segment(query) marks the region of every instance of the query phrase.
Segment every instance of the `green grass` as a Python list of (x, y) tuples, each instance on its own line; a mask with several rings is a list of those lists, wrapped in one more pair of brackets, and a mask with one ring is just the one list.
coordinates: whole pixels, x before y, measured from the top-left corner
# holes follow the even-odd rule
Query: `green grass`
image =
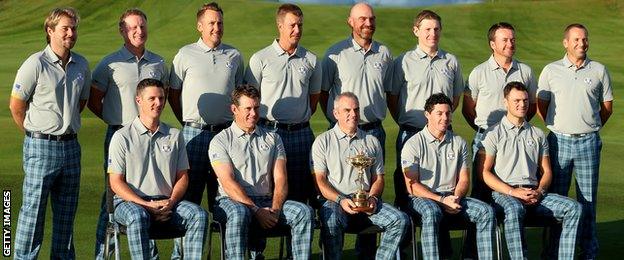
[[(490, 51), (486, 41), (486, 32), (491, 24), (500, 21), (509, 21), (517, 28), (517, 58), (529, 64), (537, 75), (547, 63), (562, 57), (564, 53), (561, 43), (562, 30), (568, 23), (581, 22), (589, 27), (591, 43), (590, 57), (605, 64), (610, 71), (616, 98), (614, 105), (615, 113), (601, 133), (604, 145), (599, 186), (598, 230), (601, 246), (601, 259), (615, 259), (624, 244), (618, 237), (624, 228), (624, 199), (620, 196), (624, 182), (619, 176), (622, 165), (617, 151), (624, 151), (624, 139), (618, 130), (624, 127), (624, 118), (620, 112), (624, 107), (618, 102), (624, 81), (622, 58), (624, 37), (620, 30), (624, 25), (624, 6), (616, 0), (602, 1), (508, 1), (470, 5), (442, 6), (429, 7), (442, 15), (444, 29), (441, 47), (459, 57), (465, 78), (473, 67), (487, 59)], [(23, 178), (21, 150), (22, 136), (12, 121), (7, 102), (16, 70), (30, 54), (43, 49), (45, 42), (42, 26), (45, 15), (52, 7), (66, 5), (75, 7), (81, 12), (80, 37), (75, 49), (89, 60), (92, 68), (105, 55), (118, 49), (122, 42), (116, 26), (120, 13), (128, 7), (139, 7), (148, 13), (150, 30), (148, 48), (164, 57), (169, 63), (179, 48), (198, 39), (195, 29), (195, 11), (203, 1), (24, 1), (6, 0), (0, 2), (0, 72), (1, 92), (6, 97), (0, 99), (0, 159), (0, 188), (12, 190), (12, 211), (13, 235), (21, 201), (21, 186)], [(83, 127), (80, 132), (80, 142), (82, 146), (82, 175), (79, 207), (76, 219), (75, 243), (78, 259), (90, 259), (92, 255), (100, 195), (103, 188), (102, 169), (104, 123), (86, 110), (82, 115)], [(276, 36), (274, 16), (277, 3), (240, 1), (221, 1), (225, 12), (225, 32), (224, 41), (240, 49), (246, 60), (256, 51), (269, 44)], [(305, 13), (305, 26), (302, 44), (320, 56), (332, 44), (348, 36), (349, 32), (346, 22), (348, 6), (302, 6)], [(388, 45), (395, 56), (414, 47), (417, 42), (411, 31), (412, 17), (423, 8), (376, 8), (378, 25), (376, 39)], [(398, 128), (389, 118), (384, 123), (387, 133), (387, 173), (394, 170), (394, 143)], [(454, 129), (467, 140), (471, 140), (473, 134), (460, 114), (456, 112)], [(537, 258), (539, 249), (539, 230), (530, 230), (530, 258)], [(51, 224), (49, 215), (40, 257), (48, 259), (50, 244)], [(316, 135), (328, 127), (321, 113), (315, 113), (312, 123)], [(384, 199), (391, 201), (394, 195), (390, 173), (387, 178)], [(353, 258), (353, 238), (348, 236), (345, 247), (347, 258)], [(162, 256), (166, 258), (170, 251), (171, 242), (159, 242)], [(266, 256), (277, 257), (276, 243), (272, 239)], [(168, 107), (163, 120), (177, 126)], [(459, 243), (458, 235), (454, 233), (454, 243)], [(537, 125), (544, 126), (537, 120), (533, 120)], [(214, 246), (213, 251), (218, 252), (218, 246)]]

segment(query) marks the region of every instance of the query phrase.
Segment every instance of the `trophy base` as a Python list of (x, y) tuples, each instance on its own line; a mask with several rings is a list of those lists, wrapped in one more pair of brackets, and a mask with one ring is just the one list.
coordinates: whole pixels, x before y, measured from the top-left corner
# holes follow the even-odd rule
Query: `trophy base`
[(373, 208), (361, 206), (362, 207), (353, 207), (351, 208), (353, 211), (365, 213), (369, 213), (373, 211)]

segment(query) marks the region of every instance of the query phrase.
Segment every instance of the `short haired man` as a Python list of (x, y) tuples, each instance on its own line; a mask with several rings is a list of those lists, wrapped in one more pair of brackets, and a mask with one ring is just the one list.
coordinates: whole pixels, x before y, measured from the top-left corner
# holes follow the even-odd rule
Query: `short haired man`
[(493, 259), (492, 241), (494, 237), (496, 222), (494, 211), (489, 205), (477, 199), (466, 197), (470, 185), (468, 148), (465, 141), (448, 129), (451, 123), (453, 102), (443, 93), (436, 93), (427, 99), (424, 106), (427, 123), (425, 128), (406, 141), (401, 153), (401, 159), (407, 190), (411, 196), (407, 208), (413, 213), (420, 215), (422, 220), (422, 230), (423, 258), (428, 259), (441, 259), (438, 250), (438, 236), (440, 222), (444, 216), (459, 215), (468, 221), (476, 224), (478, 237), (477, 239), (479, 259)]
[(53, 228), (50, 257), (56, 259), (74, 259), (73, 228), (78, 199), (80, 176), (80, 164), (81, 154), (77, 136), (80, 126), (80, 113), (83, 109), (89, 96), (90, 73), (87, 60), (71, 50), (77, 40), (77, 27), (80, 19), (76, 10), (70, 7), (53, 9), (46, 18), (44, 25), (47, 42), (45, 49), (30, 56), (21, 66), (17, 72), (10, 98), (10, 109), (12, 117), (19, 129), (25, 132), (23, 149), (24, 157), (23, 167), (25, 172), (22, 206), (18, 217), (14, 257), (18, 259), (36, 259), (42, 244), (48, 196), (50, 196), (53, 210)]
[(197, 12), (197, 29), (200, 34), (200, 39), (196, 42), (182, 47), (175, 56), (171, 70), (170, 79), (171, 90), (168, 98), (172, 109), (177, 119), (184, 125), (183, 132), (189, 157), (189, 187), (185, 195), (186, 199), (200, 205), (206, 188), (208, 198), (209, 210), (212, 210), (217, 188), (217, 182), (210, 164), (208, 153), (209, 144), (216, 134), (230, 125), (232, 118), (230, 96), (236, 85), (241, 84), (243, 80), (244, 70), (243, 58), (238, 49), (221, 42), (224, 30), (223, 11), (215, 1), (201, 6)]
[(504, 104), (507, 112), (505, 117), (488, 131), (483, 141), (483, 148), (479, 152), (484, 159), (483, 168), (483, 180), (492, 190), (493, 207), (497, 210), (504, 211), (505, 216), (504, 221), (507, 246), (511, 259), (522, 259), (527, 257), (526, 243), (523, 238), (523, 221), (526, 214), (532, 214), (545, 217), (553, 217), (562, 222), (563, 231), (560, 238), (559, 249), (559, 259), (574, 259), (574, 254), (577, 236), (577, 231), (582, 212), (581, 205), (569, 198), (556, 194), (547, 192), (552, 179), (549, 156), (549, 147), (544, 133), (538, 128), (525, 121), (529, 104), (529, 94), (527, 88), (521, 82), (509, 82), (504, 89)]
[(308, 165), (310, 151), (314, 138), (309, 122), (311, 115), (315, 112), (321, 87), (322, 73), (317, 56), (299, 44), (303, 31), (303, 12), (296, 4), (283, 4), (277, 9), (276, 20), (279, 37), (268, 46), (252, 55), (245, 76), (245, 82), (259, 87), (261, 95), (260, 104), (260, 119), (259, 124), (268, 129), (276, 132), (282, 139), (287, 156), (287, 167), (289, 194), (287, 198), (305, 203), (312, 197), (313, 187), (309, 185), (312, 181)]
[(327, 50), (322, 64), (323, 74), (323, 82), (321, 88), (320, 105), (331, 125), (337, 121), (333, 113), (333, 107), (336, 97), (343, 92), (351, 92), (360, 98), (362, 109), (359, 117), (361, 121), (359, 127), (362, 130), (375, 136), (384, 148), (385, 144), (385, 134), (382, 123), (386, 115), (386, 93), (391, 91), (392, 71), (392, 56), (388, 47), (378, 42), (373, 40), (376, 26), (376, 17), (371, 6), (361, 1), (352, 7), (347, 21), (352, 31), (349, 38), (335, 44)]
[[(329, 259), (340, 259), (342, 252), (344, 229), (357, 218), (362, 218), (371, 223), (382, 227), (385, 231), (376, 254), (376, 259), (389, 259), (393, 258), (406, 231), (409, 221), (408, 215), (380, 200), (384, 185), (384, 165), (381, 145), (375, 136), (358, 129), (360, 109), (357, 97), (352, 92), (345, 92), (336, 96), (333, 107), (333, 115), (338, 120), (335, 126), (317, 137), (312, 148), (311, 162), (317, 186), (325, 200), (322, 204), (319, 213), (321, 224), (321, 241)], [(357, 169), (347, 163), (347, 157), (362, 154), (374, 158), (375, 162), (363, 175), (363, 185), (368, 194), (368, 201), (371, 207), (367, 214), (354, 211), (355, 205), (351, 197), (361, 184), (356, 181), (358, 176)]]
[(573, 169), (576, 174), (577, 199), (583, 206), (584, 213), (581, 228), (581, 237), (582, 259), (593, 259), (597, 257), (598, 251), (598, 243), (596, 229), (596, 213), (598, 180), (601, 148), (602, 146), (599, 131), (606, 123), (613, 111), (612, 103), (613, 99), (611, 80), (608, 72), (604, 65), (588, 58), (587, 53), (589, 46), (588, 31), (586, 27), (581, 24), (570, 24), (565, 28), (563, 43), (566, 53), (562, 59), (551, 63), (544, 67), (539, 79), (538, 98), (538, 113), (545, 122), (550, 131), (547, 138), (552, 152), (553, 182), (550, 187), (552, 192), (567, 196), (571, 182)]
[[(400, 126), (396, 142), (396, 155), (400, 154), (404, 144), (407, 140), (426, 126), (427, 120), (423, 113), (426, 100), (434, 93), (441, 93), (452, 98), (451, 113), (459, 104), (459, 99), (464, 90), (464, 86), (460, 64), (455, 56), (439, 48), (439, 43), (442, 31), (442, 20), (440, 16), (431, 10), (423, 10), (414, 18), (413, 32), (419, 41), (416, 48), (407, 52), (395, 59), (393, 77), (393, 88), (388, 98), (388, 107), (391, 114)], [(407, 201), (407, 193), (403, 179), (402, 168), (400, 162), (400, 156), (397, 156), (396, 170), (394, 173), (395, 205), (404, 205)]]
[(130, 123), (114, 133), (110, 144), (108, 170), (111, 188), (115, 193), (115, 207), (114, 216), (116, 221), (126, 226), (131, 256), (135, 259), (145, 259), (151, 256), (149, 241), (149, 227), (156, 222), (163, 222), (186, 230), (184, 238), (184, 257), (191, 259), (201, 259), (205, 240), (208, 215), (199, 205), (182, 199), (188, 184), (188, 161), (182, 134), (177, 130), (160, 121), (160, 116), (165, 104), (165, 91), (163, 83), (154, 79), (144, 79), (139, 82), (136, 92), (136, 101), (140, 115)]
[[(119, 50), (108, 55), (98, 64), (93, 72), (90, 95), (88, 105), (91, 111), (108, 125), (104, 142), (104, 168), (106, 172), (109, 146), (111, 138), (114, 132), (133, 121), (138, 114), (138, 108), (135, 101), (136, 95), (136, 87), (139, 81), (146, 78), (154, 78), (165, 82), (168, 77), (163, 58), (155, 53), (148, 51), (145, 47), (148, 38), (147, 15), (139, 9), (127, 9), (119, 18), (119, 32), (125, 42)], [(96, 258), (103, 258), (105, 230), (108, 218), (106, 211), (106, 192), (103, 196), (97, 228), (95, 254)]]
[(269, 229), (279, 225), (289, 226), (291, 231), (293, 255), (294, 259), (309, 259), (311, 254), (311, 244), (313, 231), (312, 222), (313, 215), (311, 207), (299, 202), (286, 200), (288, 189), (286, 170), (286, 156), (280, 136), (257, 125), (259, 117), (260, 94), (256, 87), (249, 85), (240, 85), (233, 90), (231, 110), (234, 116), (234, 121), (230, 127), (217, 134), (210, 144), (209, 153), (212, 166), (217, 176), (219, 188), (214, 210), (214, 218), (225, 225), (226, 249), (227, 259), (244, 259), (250, 242), (249, 248), (256, 249), (256, 238), (248, 236), (251, 222), (256, 223), (263, 229)]

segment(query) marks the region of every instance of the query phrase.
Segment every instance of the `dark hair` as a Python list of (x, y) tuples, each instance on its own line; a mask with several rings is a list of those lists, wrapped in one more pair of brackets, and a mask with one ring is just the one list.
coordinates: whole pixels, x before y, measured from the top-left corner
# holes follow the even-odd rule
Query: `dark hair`
[(215, 11), (223, 15), (223, 12), (221, 8), (216, 2), (212, 2), (210, 3), (206, 3), (201, 6), (197, 12), (197, 20), (199, 20), (204, 14), (207, 10), (210, 10)]
[(445, 104), (449, 105), (452, 110), (453, 104), (449, 97), (442, 93), (437, 93), (432, 95), (426, 100), (424, 108), (426, 112), (430, 113), (432, 112), (435, 105), (440, 104)]
[(157, 79), (147, 78), (140, 81), (137, 86), (136, 94), (138, 97), (142, 93), (145, 88), (150, 87), (156, 87), (164, 90), (164, 84), (159, 80)]
[(44, 24), (44, 31), (46, 34), (46, 39), (47, 43), (50, 43), (50, 39), (46, 29), (50, 28), (55, 29), (55, 27), (59, 22), (62, 16), (72, 19), (75, 23), (76, 28), (80, 22), (80, 18), (78, 12), (74, 8), (70, 7), (64, 7), (62, 8), (56, 8), (50, 11), (50, 12), (46, 18)]
[(574, 23), (567, 26), (564, 31), (564, 38), (567, 38), (568, 36), (569, 31), (574, 28), (583, 29), (587, 35), (588, 33), (588, 32), (587, 28), (583, 25), (579, 23)]
[(488, 35), (488, 41), (494, 41), (494, 36), (497, 30), (502, 29), (508, 29), (514, 31), (515, 31), (514, 27), (509, 23), (505, 22), (500, 22), (493, 25), (489, 28)]
[(278, 9), (276, 13), (276, 20), (278, 23), (283, 19), (286, 14), (290, 13), (298, 17), (303, 17), (303, 13), (301, 9), (296, 5), (288, 3), (284, 4), (282, 4)]
[(147, 21), (147, 17), (145, 13), (139, 9), (135, 8), (131, 8), (131, 9), (126, 10), (120, 17), (118, 25), (119, 25), (119, 28), (123, 28), (125, 24), (125, 18), (126, 18), (131, 15), (135, 15), (140, 16), (146, 21)]
[(422, 10), (416, 17), (414, 20), (414, 26), (419, 27), (422, 20), (429, 19), (438, 21), (439, 24), (442, 25), (442, 20), (440, 16), (434, 12), (430, 10)]
[(514, 81), (506, 84), (506, 85), (504, 88), (504, 98), (507, 98), (508, 95), (511, 91), (513, 89), (520, 91), (523, 91), (528, 93), (528, 89), (527, 88), (523, 83), (515, 81)]
[(260, 93), (258, 89), (254, 86), (250, 84), (242, 84), (237, 86), (236, 86), (231, 95), (231, 100), (233, 104), (237, 106), (239, 105), (240, 97), (245, 96), (249, 98), (251, 98), (259, 100), (260, 98)]

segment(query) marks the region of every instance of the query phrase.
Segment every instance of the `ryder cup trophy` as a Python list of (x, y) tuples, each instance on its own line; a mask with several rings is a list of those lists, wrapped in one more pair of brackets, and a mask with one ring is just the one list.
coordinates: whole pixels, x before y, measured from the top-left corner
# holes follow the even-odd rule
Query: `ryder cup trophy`
[(352, 209), (355, 211), (366, 211), (370, 210), (368, 200), (368, 196), (364, 188), (364, 181), (363, 177), (365, 173), (365, 170), (374, 164), (375, 158), (367, 156), (363, 153), (357, 153), (357, 155), (347, 157), (347, 162), (358, 170), (358, 177), (356, 181), (360, 184), (358, 189), (353, 195), (352, 199), (356, 207)]

